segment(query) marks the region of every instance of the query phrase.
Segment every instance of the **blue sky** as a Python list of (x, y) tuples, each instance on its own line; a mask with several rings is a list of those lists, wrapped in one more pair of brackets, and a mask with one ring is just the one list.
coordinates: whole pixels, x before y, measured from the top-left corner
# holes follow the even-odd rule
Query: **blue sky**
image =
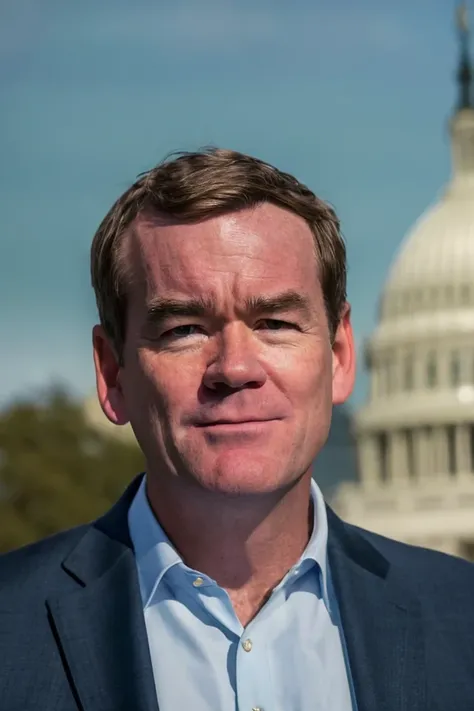
[[(407, 229), (439, 192), (450, 174), (447, 120), (455, 102), (456, 37), (453, 28), (454, 0), (400, 0), (396, 3), (375, 0), (141, 0), (0, 0), (0, 134), (2, 217), (0, 237), (0, 404), (59, 378), (81, 394), (94, 388), (89, 329), (95, 321), (95, 307), (89, 282), (88, 253), (93, 232), (113, 200), (142, 172), (172, 150), (215, 144), (254, 154), (292, 173), (335, 206), (341, 218), (349, 255), (349, 292), (357, 341), (360, 346), (375, 324), (377, 300), (391, 262)], [(363, 401), (367, 385), (361, 362), (353, 404)]]

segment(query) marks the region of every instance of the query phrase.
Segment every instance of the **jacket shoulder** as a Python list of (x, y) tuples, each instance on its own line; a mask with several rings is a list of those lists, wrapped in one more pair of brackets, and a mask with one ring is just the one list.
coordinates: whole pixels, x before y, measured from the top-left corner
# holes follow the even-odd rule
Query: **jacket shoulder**
[(351, 529), (363, 537), (399, 572), (405, 575), (407, 580), (421, 588), (428, 587), (433, 591), (433, 585), (438, 588), (469, 584), (474, 586), (474, 563), (459, 557), (438, 551), (397, 541), (357, 527), (345, 524)]
[(61, 573), (61, 565), (65, 559), (75, 547), (90, 527), (90, 523), (71, 529), (67, 530), (22, 547), (0, 555), (0, 608), (21, 605), (28, 598), (46, 596), (57, 591), (60, 584), (64, 577)]

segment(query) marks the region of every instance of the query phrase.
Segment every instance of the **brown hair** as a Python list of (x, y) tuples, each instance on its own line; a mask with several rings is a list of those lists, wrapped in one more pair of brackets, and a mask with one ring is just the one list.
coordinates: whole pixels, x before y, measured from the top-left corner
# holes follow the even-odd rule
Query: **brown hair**
[(191, 223), (246, 208), (264, 202), (269, 202), (293, 212), (305, 220), (313, 233), (329, 327), (332, 337), (336, 331), (346, 299), (346, 252), (337, 216), (332, 208), (292, 176), (258, 159), (230, 150), (211, 148), (199, 152), (174, 154), (152, 169), (138, 177), (137, 181), (118, 198), (101, 223), (94, 237), (91, 250), (91, 276), (101, 322), (118, 356), (121, 360), (126, 328), (127, 296), (128, 283), (122, 257), (124, 234), (138, 215), (150, 210), (187, 223)]

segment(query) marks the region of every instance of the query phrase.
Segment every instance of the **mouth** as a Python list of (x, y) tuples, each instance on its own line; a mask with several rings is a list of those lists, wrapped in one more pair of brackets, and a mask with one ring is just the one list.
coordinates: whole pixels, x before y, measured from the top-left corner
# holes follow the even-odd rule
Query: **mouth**
[(221, 419), (210, 421), (200, 422), (197, 426), (206, 428), (221, 427), (240, 427), (249, 425), (256, 425), (265, 424), (277, 421), (278, 418), (249, 418), (245, 419)]
[(274, 423), (278, 421), (275, 417), (271, 419), (258, 419), (236, 420), (217, 420), (212, 422), (200, 424), (199, 428), (211, 435), (218, 435), (255, 436), (263, 433), (271, 428)]

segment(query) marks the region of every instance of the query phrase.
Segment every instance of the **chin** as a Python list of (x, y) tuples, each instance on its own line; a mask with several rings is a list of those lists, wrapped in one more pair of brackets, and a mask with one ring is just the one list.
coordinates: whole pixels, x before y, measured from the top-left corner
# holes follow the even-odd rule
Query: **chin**
[(231, 451), (216, 458), (209, 467), (204, 462), (200, 462), (201, 466), (194, 468), (193, 475), (203, 488), (228, 495), (257, 495), (270, 494), (286, 488), (300, 477), (295, 476), (295, 469), (286, 465), (275, 457), (254, 456), (249, 457), (248, 453), (242, 453)]

